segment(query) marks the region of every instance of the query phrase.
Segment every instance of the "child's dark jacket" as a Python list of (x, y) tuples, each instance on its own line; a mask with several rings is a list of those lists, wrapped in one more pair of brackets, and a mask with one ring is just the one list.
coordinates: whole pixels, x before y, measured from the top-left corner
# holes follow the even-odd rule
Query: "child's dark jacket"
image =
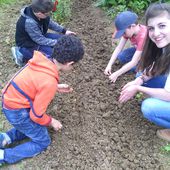
[(46, 19), (41, 19), (39, 20), (34, 14), (30, 6), (28, 6), (21, 10), (21, 15), (17, 22), (16, 27), (16, 32), (15, 36), (16, 44), (18, 47), (22, 47), (29, 48), (35, 47), (39, 45), (51, 46), (52, 47), (56, 44), (57, 40), (49, 39), (51, 38), (46, 38), (45, 35), (47, 33), (48, 29), (50, 29), (57, 32), (65, 34), (66, 30), (66, 29), (57, 23), (51, 20), (50, 17), (44, 18)]

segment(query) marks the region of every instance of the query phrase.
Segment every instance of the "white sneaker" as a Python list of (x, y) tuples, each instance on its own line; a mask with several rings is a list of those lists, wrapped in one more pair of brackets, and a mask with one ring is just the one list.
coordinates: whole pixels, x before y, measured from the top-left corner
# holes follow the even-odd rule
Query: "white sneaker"
[(14, 60), (15, 58), (15, 63), (20, 66), (23, 66), (24, 65), (23, 60), (23, 56), (20, 52), (18, 47), (12, 47), (11, 49)]

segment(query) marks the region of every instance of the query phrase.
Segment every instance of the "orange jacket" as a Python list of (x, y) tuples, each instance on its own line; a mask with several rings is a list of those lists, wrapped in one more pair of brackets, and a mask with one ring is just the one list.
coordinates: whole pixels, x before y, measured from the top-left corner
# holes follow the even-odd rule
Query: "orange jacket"
[[(19, 87), (21, 89), (30, 97), (33, 103), (34, 113), (32, 107), (30, 110), (30, 117), (33, 121), (37, 123), (45, 126), (49, 125), (51, 121), (51, 117), (50, 116), (46, 114), (46, 110), (49, 104), (54, 97), (57, 90), (58, 80), (59, 82), (59, 77), (56, 65), (51, 61), (45, 57), (41, 52), (35, 51), (34, 54), (33, 58), (28, 62), (28, 66), (21, 71), (13, 80)], [(30, 104), (28, 100), (21, 94), (11, 85), (10, 85), (4, 95), (4, 105), (12, 109), (29, 108), (30, 108)], [(5, 89), (4, 87), (3, 92)]]

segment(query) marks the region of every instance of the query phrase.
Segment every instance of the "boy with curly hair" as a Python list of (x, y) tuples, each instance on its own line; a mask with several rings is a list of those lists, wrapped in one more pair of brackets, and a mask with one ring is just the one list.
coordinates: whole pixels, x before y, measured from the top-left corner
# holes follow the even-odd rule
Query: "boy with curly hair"
[[(73, 89), (66, 84), (59, 84), (59, 76), (58, 72), (61, 71), (65, 72), (73, 69), (73, 64), (77, 62), (83, 58), (84, 53), (84, 49), (82, 44), (80, 40), (76, 36), (70, 35), (65, 35), (59, 39), (54, 47), (54, 50), (51, 56), (51, 60), (46, 57), (41, 52), (35, 51), (32, 59), (28, 61), (28, 64), (20, 70), (15, 75), (6, 86), (3, 90), (2, 99), (2, 106), (3, 112), (13, 128), (5, 133), (0, 133), (0, 163), (14, 163), (25, 158), (32, 157), (38, 154), (44, 150), (50, 145), (51, 141), (50, 137), (48, 133), (47, 128), (49, 126), (53, 127), (56, 131), (62, 128), (62, 124), (57, 120), (45, 112), (49, 104), (55, 95), (56, 91), (63, 92), (71, 92)], [(30, 139), (29, 141), (19, 145), (12, 148), (6, 148), (6, 146), (17, 141), (20, 141), (26, 138)]]

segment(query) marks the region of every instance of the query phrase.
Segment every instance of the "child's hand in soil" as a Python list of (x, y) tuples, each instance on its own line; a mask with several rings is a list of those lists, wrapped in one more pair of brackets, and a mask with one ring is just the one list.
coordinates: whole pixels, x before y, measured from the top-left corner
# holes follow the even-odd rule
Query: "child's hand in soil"
[(73, 91), (73, 87), (72, 89), (69, 85), (65, 84), (58, 84), (58, 92), (64, 93), (68, 93)]
[(112, 73), (109, 77), (110, 81), (113, 83), (115, 83), (117, 79), (119, 76), (118, 72), (116, 72)]
[(76, 33), (71, 31), (67, 30), (65, 34), (68, 35), (72, 35), (70, 34), (75, 35), (76, 35)]
[(108, 76), (111, 75), (111, 66), (112, 65), (108, 64), (104, 71), (104, 74)]
[(50, 124), (54, 129), (56, 131), (60, 130), (62, 128), (62, 124), (57, 120), (53, 118), (52, 119), (51, 124)]

